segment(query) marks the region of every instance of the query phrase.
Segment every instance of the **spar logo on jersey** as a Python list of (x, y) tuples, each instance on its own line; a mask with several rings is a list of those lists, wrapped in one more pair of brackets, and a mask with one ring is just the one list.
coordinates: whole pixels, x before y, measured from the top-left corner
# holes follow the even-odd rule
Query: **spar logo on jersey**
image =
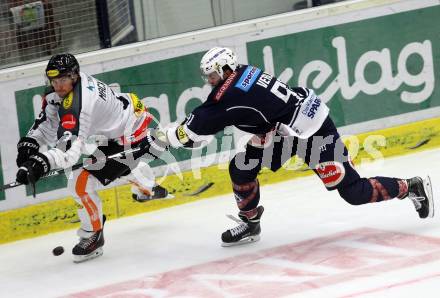
[(222, 85), (217, 92), (214, 98), (216, 100), (214, 101), (219, 101), (223, 95), (229, 87), (237, 75), (236, 71), (235, 73), (234, 71)]
[(240, 78), (237, 82), (235, 86), (236, 87), (246, 92), (248, 92), (251, 87), (255, 82), (257, 78), (261, 71), (261, 70), (253, 66), (248, 66)]
[(65, 114), (61, 119), (61, 125), (64, 129), (68, 130), (72, 130), (76, 126), (77, 122), (77, 120), (73, 114)]
[(321, 101), (318, 97), (314, 96), (311, 96), (303, 105), (301, 113), (312, 119), (313, 119), (318, 109), (321, 105)]
[(316, 166), (316, 170), (319, 176), (327, 188), (329, 188), (333, 187), (337, 185), (344, 179), (345, 175), (345, 169), (342, 163), (341, 163), (334, 161), (327, 161), (329, 162), (324, 162), (319, 164)]

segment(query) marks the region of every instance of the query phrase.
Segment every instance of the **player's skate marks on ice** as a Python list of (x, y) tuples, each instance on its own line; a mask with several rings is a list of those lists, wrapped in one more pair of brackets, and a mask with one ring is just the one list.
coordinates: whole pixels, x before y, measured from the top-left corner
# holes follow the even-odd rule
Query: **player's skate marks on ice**
[[(306, 292), (340, 284), (349, 283), (359, 278), (371, 281), (370, 290), (381, 289), (374, 283), (373, 278), (379, 275), (406, 269), (440, 260), (440, 238), (428, 237), (373, 229), (363, 228), (273, 248), (189, 267), (139, 279), (124, 282), (75, 294), (69, 297), (110, 297), (137, 292), (161, 293), (158, 297), (188, 296), (195, 297), (232, 297), (241, 296), (278, 297)], [(346, 295), (353, 294), (348, 287)]]

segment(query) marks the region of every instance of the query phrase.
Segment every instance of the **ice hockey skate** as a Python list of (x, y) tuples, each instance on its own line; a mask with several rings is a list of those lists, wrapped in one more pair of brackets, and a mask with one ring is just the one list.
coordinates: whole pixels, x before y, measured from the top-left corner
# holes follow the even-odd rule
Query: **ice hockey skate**
[[(81, 237), (79, 243), (72, 249), (73, 259), (74, 263), (79, 263), (87, 261), (98, 257), (103, 254), (104, 236), (103, 232), (103, 228), (101, 230), (94, 232), (93, 231), (89, 237)], [(103, 227), (106, 220), (106, 216), (103, 214)]]
[(221, 237), (222, 239), (222, 246), (225, 247), (240, 245), (258, 241), (260, 240), (261, 227), (260, 226), (260, 220), (264, 210), (263, 206), (259, 206), (257, 209), (257, 215), (254, 217), (249, 219), (241, 214), (237, 215), (241, 218), (238, 219), (230, 215), (227, 216), (239, 224), (237, 227), (230, 229), (224, 232)]
[(417, 212), (418, 212), (420, 218), (434, 217), (434, 202), (431, 181), (428, 175), (424, 180), (420, 177), (415, 177), (407, 179), (408, 187), (408, 193), (407, 197), (413, 202)]
[(136, 201), (141, 202), (145, 202), (157, 199), (165, 199), (173, 198), (173, 196), (172, 195), (168, 193), (167, 189), (166, 189), (159, 185), (155, 185), (157, 186), (154, 186), (151, 192), (145, 191), (142, 190), (136, 187), (132, 188), (132, 198)]

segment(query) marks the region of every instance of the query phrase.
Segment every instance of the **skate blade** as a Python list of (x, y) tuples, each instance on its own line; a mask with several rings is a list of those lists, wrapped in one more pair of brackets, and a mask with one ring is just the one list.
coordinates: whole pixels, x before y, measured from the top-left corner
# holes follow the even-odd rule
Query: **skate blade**
[(73, 262), (76, 263), (81, 263), (98, 257), (102, 255), (103, 253), (103, 249), (104, 248), (100, 247), (93, 252), (87, 255), (73, 255)]
[(256, 236), (252, 236), (246, 237), (237, 242), (225, 243), (227, 242), (222, 242), (221, 246), (224, 247), (229, 247), (242, 245), (259, 241), (260, 240), (260, 236), (258, 235), (254, 235)]
[(433, 196), (432, 187), (431, 181), (429, 176), (427, 176), (426, 179), (423, 179), (424, 185), (424, 187), (426, 191), (427, 198), (429, 202), (429, 210), (428, 217), (434, 217), (434, 200)]

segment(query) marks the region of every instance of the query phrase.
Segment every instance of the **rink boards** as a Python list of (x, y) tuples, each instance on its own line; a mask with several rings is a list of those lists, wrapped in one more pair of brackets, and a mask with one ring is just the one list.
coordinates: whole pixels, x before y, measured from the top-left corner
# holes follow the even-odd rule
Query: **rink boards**
[[(440, 8), (438, 1), (430, 0), (415, 1), (372, 0), (342, 3), (214, 28), (101, 51), (79, 55), (82, 70), (113, 86), (116, 90), (136, 92), (162, 125), (183, 120), (186, 114), (205, 99), (210, 90), (200, 79), (198, 66), (201, 56), (210, 47), (221, 44), (233, 48), (238, 54), (241, 62), (254, 64), (293, 86), (304, 85), (314, 89), (331, 108), (331, 116), (344, 134), (357, 134), (375, 130), (371, 134), (385, 134), (387, 147), (381, 147), (381, 138), (370, 144), (378, 147), (384, 155), (389, 156), (437, 146), (438, 118), (416, 124), (415, 122), (440, 116), (440, 85), (436, 80), (440, 75), (440, 54), (439, 29), (436, 23)], [(206, 150), (193, 151), (177, 150), (172, 152), (181, 170), (202, 169), (183, 173), (183, 180), (171, 174), (163, 183), (176, 195), (175, 199), (140, 204), (132, 202), (128, 185), (102, 191), (105, 212), (112, 218), (124, 216), (180, 204), (231, 191), (227, 174), (227, 161), (244, 145), (242, 132), (229, 129), (218, 135), (215, 144)], [(76, 209), (72, 199), (67, 199), (66, 178), (62, 176), (41, 181), (38, 185), (37, 199), (33, 199), (29, 188), (19, 187), (0, 193), (1, 243), (75, 227), (77, 226)], [(39, 111), (44, 82), (42, 76), (45, 62), (0, 72), (0, 83), (3, 95), (0, 107), (3, 124), (0, 128), (0, 184), (15, 180), (16, 167), (15, 162), (17, 140), (26, 133)], [(298, 169), (293, 166), (269, 177), (265, 171), (260, 177), (263, 184), (310, 174), (310, 171)], [(197, 197), (189, 195), (212, 181), (215, 185)], [(160, 176), (167, 174), (165, 164), (155, 163), (155, 171)]]
[[(178, 176), (174, 175), (157, 179), (176, 196), (172, 199), (159, 200), (142, 203), (135, 202), (131, 198), (130, 186), (124, 185), (104, 190), (100, 192), (103, 203), (104, 212), (108, 219), (112, 219), (157, 210), (232, 192), (227, 165), (223, 164), (201, 169), (201, 172), (184, 172), (182, 181)], [(407, 154), (438, 147), (440, 143), (440, 117), (369, 133), (343, 136), (353, 158), (356, 166), (376, 160), (381, 157), (366, 151), (366, 147), (371, 146), (384, 157)], [(8, 242), (78, 227), (75, 202), (71, 197), (39, 204), (0, 213), (0, 220), (2, 224), (0, 228), (1, 238), (0, 243)], [(313, 172), (300, 163), (294, 157), (275, 173), (265, 168), (259, 176), (260, 183), (264, 185), (313, 174)], [(215, 183), (212, 187), (198, 195), (189, 195), (210, 182)], [(231, 203), (234, 197), (231, 193)]]

